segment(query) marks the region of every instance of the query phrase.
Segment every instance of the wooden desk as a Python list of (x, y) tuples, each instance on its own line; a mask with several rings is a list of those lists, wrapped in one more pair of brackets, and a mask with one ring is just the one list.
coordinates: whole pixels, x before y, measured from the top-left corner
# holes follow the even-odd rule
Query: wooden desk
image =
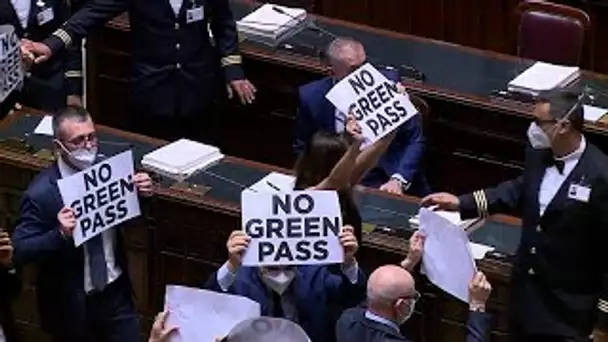
[[(517, 58), (369, 27), (333, 19), (317, 17), (318, 25), (336, 34), (357, 38), (365, 44), (370, 59), (377, 64), (399, 66), (403, 64), (413, 66), (427, 75), (424, 83), (405, 82), (410, 91), (421, 96), (429, 102), (431, 109), (427, 134), (428, 155), (426, 171), (434, 188), (459, 193), (471, 191), (519, 176), (523, 162), (527, 130), (532, 105), (513, 101), (497, 99), (489, 95), (493, 90), (504, 89), (509, 81), (532, 62)], [(218, 144), (227, 154), (289, 168), (295, 160), (291, 149), (297, 106), (297, 87), (322, 76), (327, 70), (311, 47), (324, 47), (332, 38), (310, 31), (304, 31), (288, 41), (302, 53), (270, 48), (246, 41), (241, 44), (247, 75), (259, 89), (256, 103), (251, 106), (227, 106), (221, 114), (225, 134)], [(128, 91), (130, 48), (130, 37), (127, 16), (123, 15), (89, 36), (87, 52), (88, 84), (88, 107), (99, 122), (119, 128), (127, 115), (126, 102)], [(602, 75), (586, 72), (574, 87), (590, 86), (595, 92), (597, 105), (608, 108), (608, 78)], [(586, 125), (589, 140), (602, 148), (608, 148), (608, 124), (598, 123)], [(251, 6), (241, 1), (233, 0), (233, 11), (239, 19), (251, 10)]]
[[(239, 203), (242, 187), (235, 184), (251, 185), (271, 171), (285, 171), (275, 167), (228, 156), (223, 161), (191, 179), (190, 183), (211, 188), (203, 197), (191, 191), (172, 187), (171, 181), (163, 180), (156, 194), (143, 210), (144, 216), (129, 223), (125, 230), (125, 240), (138, 311), (142, 319), (142, 336), (147, 333), (155, 313), (162, 308), (165, 285), (171, 283), (201, 286), (210, 274), (226, 260), (225, 242), (231, 231), (240, 228), (240, 214)], [(0, 223), (12, 228), (19, 213), (19, 204), (21, 193), (40, 169), (50, 162), (33, 155), (41, 150), (51, 148), (51, 137), (31, 135), (41, 117), (36, 114), (19, 113), (0, 122)], [(424, 295), (417, 307), (418, 312), (406, 328), (408, 334), (420, 341), (463, 341), (467, 307), (420, 279), (416, 287)], [(358, 189), (354, 195), (366, 227), (383, 226), (402, 230), (406, 236), (411, 232), (407, 219), (417, 211), (417, 199), (387, 195), (371, 189)], [(510, 266), (508, 262), (485, 258), (478, 265), (486, 273), (495, 289), (488, 308), (496, 315), (493, 327), (493, 341), (506, 341), (508, 327), (505, 312), (508, 306), (508, 289)], [(407, 240), (382, 233), (365, 233), (358, 257), (360, 265), (368, 272), (380, 265), (399, 262), (407, 252)], [(519, 240), (519, 221), (513, 218), (498, 216), (488, 221), (471, 236), (472, 241), (495, 244), (498, 250), (508, 253), (514, 252)], [(23, 294), (15, 303), (19, 329), (27, 342), (46, 341), (38, 328), (32, 274), (28, 273)], [(97, 126), (100, 140), (132, 144), (135, 161), (164, 142), (102, 126)], [(118, 144), (102, 144), (99, 151), (108, 157), (122, 151)], [(7, 139), (13, 139), (13, 148), (7, 147)], [(216, 175), (233, 180), (227, 183)], [(22, 141), (15, 144), (15, 138)]]

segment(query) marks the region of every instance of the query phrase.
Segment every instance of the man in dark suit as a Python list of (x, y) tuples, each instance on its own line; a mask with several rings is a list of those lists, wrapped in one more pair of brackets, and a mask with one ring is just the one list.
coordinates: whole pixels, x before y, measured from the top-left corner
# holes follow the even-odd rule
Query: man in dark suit
[(587, 141), (582, 133), (584, 120), (583, 115), (582, 98), (562, 91), (554, 91), (540, 96), (534, 111), (534, 119), (527, 132), (532, 148), (527, 149), (523, 176), (503, 183), (494, 188), (481, 190), (459, 197), (444, 193), (430, 195), (422, 201), (423, 206), (438, 205), (440, 209), (459, 211), (463, 219), (500, 213), (508, 213), (522, 217), (522, 234), (511, 278), (513, 319), (518, 332), (517, 341), (588, 341), (595, 325), (594, 339), (605, 341), (608, 315), (608, 267), (605, 243), (608, 237), (608, 158), (594, 146)]
[[(132, 95), (131, 130), (153, 136), (170, 140), (186, 137), (207, 140), (214, 131), (212, 105), (227, 88), (229, 97), (235, 91), (243, 103), (249, 103), (254, 100), (255, 87), (245, 79), (241, 65), (242, 59), (238, 51), (238, 39), (235, 23), (228, 0), (164, 0), (160, 1), (138, 0), (91, 0), (50, 37), (32, 47), (38, 57), (37, 62), (42, 61), (72, 44), (74, 40), (84, 36), (93, 29), (101, 26), (117, 15), (128, 9), (133, 42)], [(210, 25), (215, 43), (212, 43), (208, 29)]]
[(42, 65), (33, 65), (33, 54), (28, 49), (31, 45), (30, 40), (42, 40), (59, 28), (70, 16), (72, 11), (80, 1), (67, 2), (63, 0), (0, 0), (0, 25), (8, 24), (13, 26), (17, 35), (22, 41), (22, 51), (24, 61), (28, 69), (22, 90), (13, 93), (3, 105), (4, 111), (16, 103), (41, 110), (53, 112), (67, 105), (65, 104), (82, 105), (82, 56), (79, 41), (71, 48), (54, 56), (46, 63)]
[[(332, 70), (333, 76), (328, 76), (300, 87), (299, 92), (299, 110), (295, 130), (293, 148), (296, 154), (301, 153), (315, 132), (322, 130), (330, 132), (342, 132), (344, 128), (346, 115), (339, 112), (325, 96), (331, 89), (335, 83), (355, 70), (365, 63), (366, 55), (362, 44), (354, 40), (346, 38), (337, 38), (328, 47), (327, 54)], [(429, 190), (420, 164), (424, 153), (425, 141), (422, 130), (422, 117), (418, 114), (398, 128), (399, 132), (377, 166), (370, 171), (363, 180), (361, 184), (397, 194), (407, 193), (419, 196), (427, 195)], [(399, 83), (398, 72), (391, 70), (383, 70), (386, 77)]]
[[(337, 342), (386, 342), (409, 341), (400, 331), (400, 326), (406, 322), (413, 314), (415, 305), (420, 295), (415, 289), (415, 281), (408, 271), (401, 267), (389, 265), (377, 268), (370, 276), (367, 286), (367, 308), (353, 308), (345, 311), (336, 326)], [(478, 273), (470, 283), (470, 311), (467, 326), (467, 342), (484, 342), (489, 331), (489, 316), (485, 311), (485, 305), (491, 291), (491, 287), (482, 273)]]
[(9, 342), (16, 341), (13, 318), (10, 303), (10, 299), (14, 297), (19, 291), (21, 287), (21, 283), (15, 269), (12, 265), (13, 249), (10, 238), (8, 233), (0, 228), (0, 342)]
[(299, 324), (314, 342), (330, 342), (335, 340), (334, 333), (335, 322), (329, 309), (330, 304), (342, 303), (355, 298), (363, 299), (365, 294), (365, 280), (354, 257), (358, 246), (352, 227), (345, 226), (340, 236), (340, 241), (344, 249), (344, 261), (340, 272), (331, 272), (328, 266), (266, 267), (241, 267), (242, 255), (248, 245), (249, 238), (243, 231), (234, 231), (228, 241), (229, 260), (209, 278), (205, 288), (220, 292), (226, 292), (250, 298), (261, 305), (262, 315), (289, 319)]
[[(36, 285), (39, 313), (42, 326), (56, 342), (82, 342), (86, 341), (115, 342), (139, 341), (139, 327), (132, 299), (126, 259), (120, 229), (109, 229), (89, 240), (79, 247), (75, 248), (72, 233), (77, 224), (73, 209), (64, 205), (57, 185), (58, 180), (90, 167), (97, 159), (97, 138), (94, 125), (88, 113), (82, 107), (70, 107), (54, 115), (53, 124), (57, 154), (57, 162), (41, 172), (24, 193), (21, 205), (20, 215), (13, 237), (15, 249), (15, 264), (20, 266), (34, 262), (38, 267)], [(140, 195), (150, 195), (152, 191), (152, 182), (146, 173), (136, 173), (132, 179)]]

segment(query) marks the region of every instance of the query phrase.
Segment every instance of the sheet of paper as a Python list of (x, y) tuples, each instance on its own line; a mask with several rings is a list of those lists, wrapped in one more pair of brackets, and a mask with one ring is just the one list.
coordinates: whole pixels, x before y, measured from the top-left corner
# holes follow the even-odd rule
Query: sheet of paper
[(249, 187), (248, 189), (253, 190), (253, 192), (269, 192), (273, 193), (280, 192), (289, 192), (293, 191), (295, 184), (295, 177), (293, 176), (276, 172), (272, 172), (260, 180)]
[(543, 62), (537, 62), (527, 69), (510, 82), (509, 83), (509, 87), (524, 89), (536, 92), (546, 90), (550, 90), (566, 84), (574, 77), (576, 76), (579, 71), (579, 67), (573, 67), (551, 64)]
[(475, 260), (482, 260), (488, 252), (494, 251), (495, 249), (494, 247), (476, 243), (472, 242), (470, 242), (469, 247), (470, 245), (471, 252)]
[(342, 221), (340, 205), (337, 192), (314, 190), (310, 191), (276, 192), (261, 192), (243, 191), (241, 195), (241, 214), (243, 231), (251, 238), (246, 252), (243, 257), (243, 266), (294, 265), (310, 265), (342, 263), (344, 259), (343, 249), (338, 239), (342, 228)]
[(438, 214), (428, 209), (420, 209), (420, 229), (426, 237), (423, 255), (422, 264), (428, 278), (431, 282), (446, 292), (463, 301), (468, 302), (468, 286), (477, 271), (467, 235), (463, 230)]
[(601, 119), (604, 115), (608, 114), (608, 109), (592, 106), (588, 105), (584, 105), (584, 119), (587, 121), (596, 122)]
[(400, 92), (396, 84), (387, 78), (368, 62), (340, 81), (327, 93), (326, 97), (341, 113), (351, 113), (360, 125), (366, 144), (372, 144), (396, 129), (415, 115), (419, 113), (411, 102), (408, 95)]
[(170, 342), (189, 342), (193, 341), (214, 342), (216, 338), (222, 338), (227, 335), (234, 326), (244, 320), (261, 316), (261, 309), (259, 304), (245, 297), (176, 285), (168, 285), (166, 288), (165, 305), (170, 311), (166, 325), (179, 327), (179, 331), (170, 337)]
[(45, 115), (40, 121), (38, 125), (36, 127), (33, 133), (35, 134), (53, 136), (54, 132), (52, 122), (52, 116), (48, 115)]
[(58, 180), (58, 186), (64, 204), (74, 209), (77, 225), (73, 232), (73, 238), (75, 246), (79, 246), (93, 237), (124, 222), (141, 214), (137, 191), (132, 181), (134, 170), (133, 155), (130, 150), (102, 161), (85, 170)]

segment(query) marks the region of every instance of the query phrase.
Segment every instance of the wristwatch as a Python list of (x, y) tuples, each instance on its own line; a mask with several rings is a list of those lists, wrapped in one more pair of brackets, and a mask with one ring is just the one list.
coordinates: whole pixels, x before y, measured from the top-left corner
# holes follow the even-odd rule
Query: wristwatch
[(391, 179), (397, 182), (401, 188), (402, 192), (403, 193), (405, 194), (409, 188), (411, 184), (407, 181), (402, 180), (396, 177), (392, 177)]

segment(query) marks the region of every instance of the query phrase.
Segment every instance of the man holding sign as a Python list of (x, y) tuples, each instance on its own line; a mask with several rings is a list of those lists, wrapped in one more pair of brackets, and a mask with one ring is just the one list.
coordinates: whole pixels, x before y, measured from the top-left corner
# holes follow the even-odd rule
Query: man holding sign
[[(54, 341), (68, 342), (95, 341), (122, 342), (139, 341), (138, 321), (133, 304), (125, 254), (119, 229), (106, 229), (125, 220), (134, 209), (130, 203), (129, 194), (135, 190), (141, 195), (151, 195), (152, 183), (148, 174), (121, 175), (115, 161), (118, 156), (94, 165), (97, 160), (97, 138), (94, 125), (89, 114), (81, 107), (70, 107), (54, 115), (53, 126), (57, 151), (57, 162), (40, 173), (25, 192), (22, 200), (20, 217), (13, 237), (15, 249), (14, 261), (19, 267), (32, 262), (38, 265), (37, 288), (37, 298), (42, 327), (49, 332)], [(79, 177), (84, 181), (83, 189), (72, 189), (72, 196), (57, 184)], [(122, 167), (132, 169), (132, 159), (128, 159)], [(85, 243), (78, 248), (77, 234)], [(61, 199), (73, 196), (67, 203)]]
[[(245, 190), (242, 201), (244, 231), (235, 231), (230, 235), (227, 245), (230, 259), (207, 281), (207, 288), (247, 297), (259, 303), (262, 308), (262, 315), (289, 319), (301, 325), (313, 342), (333, 341), (335, 320), (327, 308), (358, 298), (365, 299), (365, 279), (355, 259), (358, 244), (350, 225), (342, 228), (337, 193), (329, 191), (305, 191), (279, 194), (265, 193), (252, 193)], [(330, 271), (327, 263), (342, 262), (341, 272), (337, 274)]]
[[(376, 69), (373, 76), (367, 68), (359, 74), (355, 73), (366, 62), (366, 54), (362, 44), (351, 39), (338, 38), (328, 46), (328, 56), (333, 75), (302, 86), (299, 91), (300, 101), (298, 117), (295, 129), (294, 151), (300, 154), (309, 143), (315, 132), (320, 131), (339, 133), (344, 131), (347, 114), (352, 110), (364, 131), (368, 133), (365, 137), (381, 137), (398, 128), (398, 134), (376, 167), (371, 170), (362, 181), (363, 185), (398, 194), (408, 193), (420, 196), (425, 195), (429, 192), (424, 175), (420, 167), (425, 144), (422, 128), (422, 120), (413, 107), (408, 107), (397, 101), (401, 91), (396, 85), (399, 80), (399, 76), (396, 71), (385, 69), (380, 73)], [(338, 96), (342, 101), (338, 102), (326, 97), (336, 93), (335, 88), (340, 88), (341, 80), (347, 80), (347, 94), (340, 92)], [(369, 114), (380, 108), (383, 114), (374, 114), (377, 119), (371, 120)], [(356, 106), (351, 108), (353, 102)]]

